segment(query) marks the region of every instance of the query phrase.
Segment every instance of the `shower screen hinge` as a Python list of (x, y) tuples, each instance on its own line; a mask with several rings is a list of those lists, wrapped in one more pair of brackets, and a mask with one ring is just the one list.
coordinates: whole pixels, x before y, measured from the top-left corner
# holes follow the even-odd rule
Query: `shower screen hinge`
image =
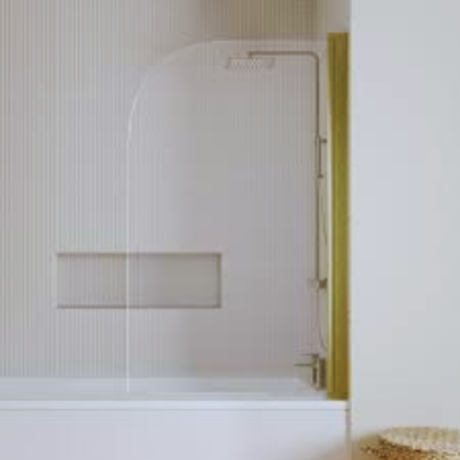
[(324, 279), (310, 279), (309, 282), (310, 287), (314, 290), (318, 292), (327, 289), (328, 282), (327, 278), (322, 278)]

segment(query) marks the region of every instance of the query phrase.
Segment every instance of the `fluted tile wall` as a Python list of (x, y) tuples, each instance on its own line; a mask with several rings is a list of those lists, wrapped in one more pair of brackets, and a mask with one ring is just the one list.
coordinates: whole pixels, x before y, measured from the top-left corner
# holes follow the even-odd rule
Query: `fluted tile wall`
[[(293, 1), (265, 2), (213, 2), (182, 0), (9, 0), (0, 0), (0, 369), (0, 376), (69, 377), (122, 377), (127, 374), (128, 358), (126, 351), (128, 336), (133, 341), (124, 311), (61, 311), (53, 308), (52, 301), (56, 289), (55, 258), (58, 252), (124, 252), (133, 240), (129, 234), (126, 132), (132, 98), (148, 67), (173, 50), (202, 39), (226, 36), (234, 38), (286, 36), (290, 30), (298, 37), (321, 36), (323, 30), (308, 13), (302, 22), (295, 11), (315, 12), (307, 2)], [(247, 203), (246, 218), (253, 216), (247, 197), (261, 196), (269, 187), (269, 177), (276, 177), (276, 162), (267, 164), (266, 181), (253, 182), (241, 175), (235, 198)], [(130, 351), (142, 357), (152, 333), (149, 323), (139, 320), (137, 337)], [(245, 333), (244, 326), (232, 334), (232, 323), (225, 323), (226, 335), (214, 338), (239, 343), (238, 334)], [(280, 142), (272, 134), (254, 141), (251, 148), (269, 149), (271, 142)], [(183, 324), (182, 320), (167, 317), (161, 332), (166, 345), (175, 336), (166, 334), (168, 321)], [(255, 120), (257, 110), (273, 110), (266, 101), (259, 105), (253, 100), (251, 109)], [(253, 172), (263, 157), (255, 153), (249, 158)], [(138, 373), (148, 373), (152, 362), (144, 360)], [(269, 126), (284, 119), (274, 112)], [(278, 224), (274, 226), (267, 240), (273, 242)], [(240, 123), (235, 117), (230, 128), (236, 132)], [(293, 170), (280, 170), (289, 181)], [(302, 84), (297, 76), (285, 84)], [(276, 318), (272, 315), (267, 327), (275, 327)], [(270, 297), (271, 288), (268, 284), (265, 296)], [(236, 186), (232, 184), (221, 183), (219, 187)], [(232, 204), (226, 203), (227, 210), (232, 211)], [(284, 12), (275, 17), (273, 12)]]

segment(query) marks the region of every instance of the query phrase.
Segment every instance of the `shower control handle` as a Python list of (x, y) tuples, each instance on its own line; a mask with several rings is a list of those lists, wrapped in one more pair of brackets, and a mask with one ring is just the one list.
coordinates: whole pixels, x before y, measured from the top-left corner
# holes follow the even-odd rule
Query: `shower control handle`
[(318, 390), (324, 390), (326, 387), (326, 376), (327, 372), (326, 363), (326, 359), (321, 357), (318, 353), (313, 353), (306, 356), (310, 357), (311, 361), (306, 363), (298, 363), (294, 366), (299, 367), (308, 367), (312, 369), (312, 379), (314, 387)]

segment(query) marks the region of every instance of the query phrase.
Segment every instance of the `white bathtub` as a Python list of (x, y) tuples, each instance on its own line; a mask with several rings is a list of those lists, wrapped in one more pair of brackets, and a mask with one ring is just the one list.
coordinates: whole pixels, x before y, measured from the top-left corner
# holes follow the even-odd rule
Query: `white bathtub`
[(325, 395), (294, 379), (232, 379), (132, 380), (130, 386), (131, 394), (125, 392), (125, 382), (114, 380), (57, 380), (53, 379), (15, 380), (0, 380), (0, 443), (3, 458), (10, 460), (279, 460), (315, 460), (344, 459), (347, 455), (347, 406), (345, 402), (325, 400)]

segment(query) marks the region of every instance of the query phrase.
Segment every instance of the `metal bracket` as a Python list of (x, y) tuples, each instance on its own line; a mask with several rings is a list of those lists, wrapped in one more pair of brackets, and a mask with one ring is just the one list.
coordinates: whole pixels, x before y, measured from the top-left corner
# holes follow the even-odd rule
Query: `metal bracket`
[[(318, 133), (315, 138), (315, 142), (317, 147), (316, 149), (318, 153), (318, 162), (320, 162), (321, 153), (322, 149), (322, 146), (327, 144), (328, 142), (327, 138), (323, 137)], [(324, 179), (325, 175), (322, 171), (320, 165), (319, 168), (317, 176), (316, 174), (316, 179), (319, 180)]]
[(326, 278), (322, 279), (309, 279), (309, 284), (312, 289), (318, 292), (323, 290), (327, 290), (328, 284), (328, 279)]

